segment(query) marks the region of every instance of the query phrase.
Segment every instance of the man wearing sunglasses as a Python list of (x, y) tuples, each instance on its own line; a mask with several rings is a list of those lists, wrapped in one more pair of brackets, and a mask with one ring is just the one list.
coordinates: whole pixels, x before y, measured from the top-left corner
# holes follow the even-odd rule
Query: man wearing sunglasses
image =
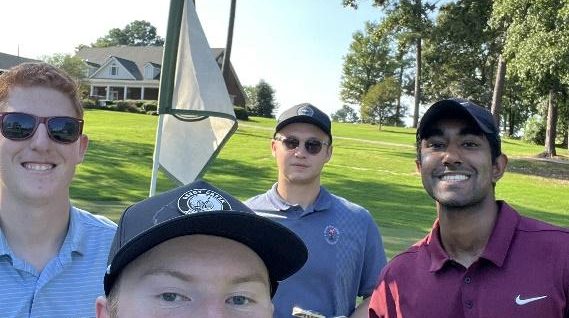
[(93, 303), (103, 292), (101, 281), (105, 272), (107, 255), (117, 226), (108, 219), (93, 215), (70, 205), (69, 187), (74, 175), (76, 165), (82, 162), (88, 145), (88, 138), (83, 133), (83, 110), (78, 96), (77, 85), (67, 74), (45, 63), (23, 63), (0, 75), (0, 287), (0, 317), (89, 317), (95, 314)]
[[(300, 271), (284, 281), (273, 299), (275, 306), (275, 318), (291, 317), (293, 310), (307, 312), (315, 312), (328, 317), (348, 316), (353, 317), (367, 317), (368, 298), (376, 285), (380, 272), (386, 261), (382, 241), (377, 227), (369, 212), (361, 207), (329, 192), (319, 183), (324, 164), (330, 160), (332, 153), (331, 123), (329, 117), (313, 105), (304, 103), (293, 107), (283, 112), (278, 120), (271, 146), (278, 168), (278, 182), (267, 192), (249, 199), (246, 204), (258, 213), (280, 222), (291, 229), (303, 239), (309, 251), (308, 261)], [(356, 300), (359, 295), (365, 299), (356, 307)]]

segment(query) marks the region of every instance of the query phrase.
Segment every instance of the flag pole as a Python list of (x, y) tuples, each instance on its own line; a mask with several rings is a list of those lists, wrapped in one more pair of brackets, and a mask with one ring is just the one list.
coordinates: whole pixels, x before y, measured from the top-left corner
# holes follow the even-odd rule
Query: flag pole
[(175, 77), (176, 64), (179, 41), (180, 28), (181, 24), (185, 0), (171, 0), (170, 5), (166, 38), (161, 69), (158, 109), (159, 117), (157, 128), (155, 146), (153, 157), (153, 163), (149, 196), (153, 196), (156, 192), (157, 175), (158, 175), (161, 138), (164, 118), (172, 109), (172, 103), (173, 89)]
[(236, 0), (231, 0), (230, 13), (228, 28), (228, 33), (227, 37), (226, 44), (222, 66), (222, 73), (226, 84), (229, 82), (229, 72), (230, 58), (232, 46), (233, 33), (234, 25), (235, 14)]

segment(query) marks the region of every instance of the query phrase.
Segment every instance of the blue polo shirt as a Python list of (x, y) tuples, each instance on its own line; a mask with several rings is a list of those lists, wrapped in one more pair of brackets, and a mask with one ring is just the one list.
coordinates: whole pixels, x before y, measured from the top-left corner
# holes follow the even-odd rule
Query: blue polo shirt
[(380, 271), (386, 263), (386, 258), (381, 237), (378, 228), (369, 212), (363, 208), (342, 198), (329, 193), (325, 188), (321, 187), (319, 195), (313, 204), (305, 209), (297, 205), (292, 205), (284, 201), (277, 192), (275, 183), (270, 190), (244, 202), (259, 214), (270, 218), (286, 226), (302, 238), (308, 249), (308, 260), (301, 270), (280, 284), (273, 300), (276, 318), (292, 317), (292, 307), (298, 306), (304, 309), (316, 311), (326, 316), (348, 316), (354, 311), (357, 296), (369, 297), (377, 283)]
[(383, 271), (380, 282), (372, 297), (369, 310), (370, 318), (437, 318), (442, 317), (463, 318), (498, 317), (533, 318), (560, 318), (569, 317), (569, 229), (559, 227), (519, 215), (516, 211), (503, 201), (498, 201), (500, 208), (493, 231), (480, 258), (468, 268), (454, 261), (444, 249), (440, 237), (440, 228), (437, 220), (430, 234), (403, 253), (393, 258)]
[(47, 317), (70, 318), (95, 317), (95, 301), (97, 296), (104, 295), (103, 280), (110, 246), (116, 230), (116, 224), (104, 217), (93, 215), (85, 211), (72, 207), (70, 211), (70, 219), (67, 233), (59, 253), (39, 272), (30, 264), (16, 256), (9, 246), (4, 233), (0, 230), (0, 287), (0, 317), (7, 318)]

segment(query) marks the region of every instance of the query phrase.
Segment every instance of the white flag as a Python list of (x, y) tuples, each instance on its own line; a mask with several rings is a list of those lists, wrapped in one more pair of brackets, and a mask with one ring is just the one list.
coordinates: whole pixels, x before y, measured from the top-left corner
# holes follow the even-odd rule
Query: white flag
[[(222, 74), (209, 46), (195, 10), (193, 2), (189, 0), (180, 0), (184, 3), (179, 24), (179, 41), (177, 47), (168, 43), (176, 43), (167, 37), (178, 32), (170, 32), (172, 20), (177, 20), (172, 14), (181, 14), (171, 8), (163, 63), (169, 63), (167, 57), (169, 49), (178, 51), (175, 63), (175, 75), (167, 74), (169, 65), (163, 65), (162, 70), (159, 103), (169, 100), (166, 94), (171, 90), (171, 109), (167, 109), (167, 105), (160, 105), (161, 123), (157, 132), (157, 143), (155, 154), (161, 167), (180, 184), (189, 184), (202, 174), (237, 128), (237, 122)], [(170, 84), (162, 82), (170, 80)], [(178, 0), (172, 0), (172, 5)]]

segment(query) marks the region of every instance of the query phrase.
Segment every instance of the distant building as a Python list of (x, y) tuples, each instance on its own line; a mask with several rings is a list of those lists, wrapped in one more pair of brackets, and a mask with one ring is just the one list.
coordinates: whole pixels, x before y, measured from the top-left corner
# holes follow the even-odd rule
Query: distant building
[[(157, 100), (160, 80), (163, 51), (163, 46), (115, 46), (101, 48), (83, 47), (75, 55), (84, 60), (88, 67), (86, 78), (81, 81), (90, 87), (89, 96), (106, 100), (142, 99), (151, 100)], [(226, 86), (233, 104), (240, 107), (245, 107), (245, 96), (244, 91), (232, 66), (230, 66), (230, 75)], [(221, 68), (223, 60), (224, 49), (214, 48), (212, 50), (215, 59)]]
[(0, 53), (0, 74), (15, 66), (25, 62), (39, 62), (39, 60), (36, 60), (22, 57), (3, 53)]

